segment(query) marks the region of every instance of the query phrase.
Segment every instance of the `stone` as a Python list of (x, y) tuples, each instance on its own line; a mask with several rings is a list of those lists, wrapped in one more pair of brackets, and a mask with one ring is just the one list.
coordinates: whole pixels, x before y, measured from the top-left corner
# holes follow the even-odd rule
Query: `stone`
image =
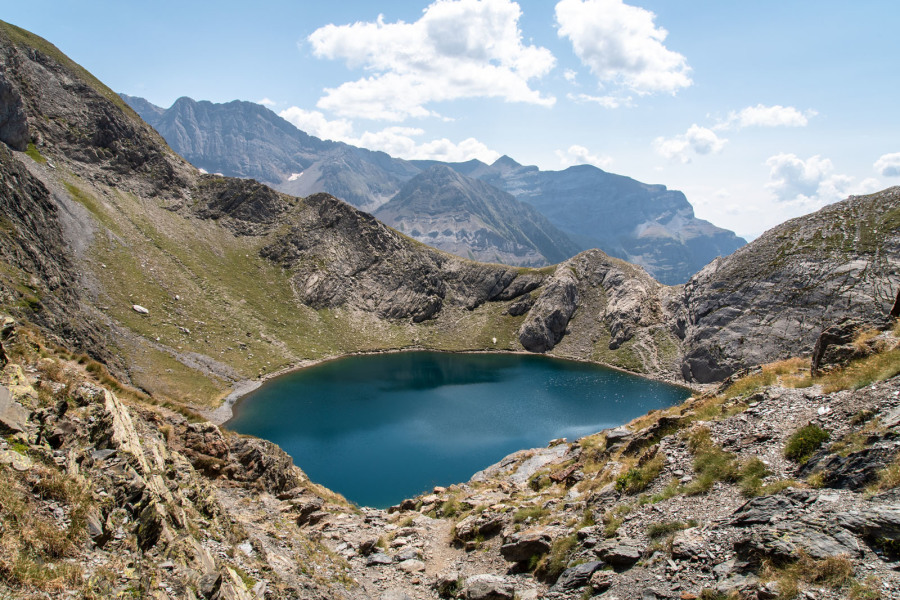
[(592, 574), (589, 582), (592, 589), (596, 592), (602, 592), (611, 587), (615, 577), (615, 572), (608, 570), (597, 570)]
[(384, 592), (379, 596), (379, 600), (413, 600), (410, 596), (401, 590), (392, 589)]
[(5, 464), (9, 465), (16, 471), (22, 472), (30, 470), (34, 465), (34, 461), (28, 456), (12, 450), (0, 450), (0, 464)]
[(592, 561), (572, 567), (566, 569), (558, 578), (552, 589), (562, 591), (577, 589), (585, 586), (589, 584), (594, 573), (604, 567), (604, 563), (600, 561)]
[(552, 532), (548, 529), (543, 527), (530, 529), (515, 533), (505, 540), (499, 551), (504, 559), (510, 562), (522, 562), (530, 560), (534, 556), (545, 554), (550, 550), (552, 543)]
[(617, 540), (619, 539), (605, 542), (594, 548), (594, 553), (603, 561), (617, 569), (627, 569), (634, 565), (642, 557), (642, 550), (636, 541), (627, 539)]
[(18, 433), (26, 430), (29, 413), (22, 405), (13, 400), (9, 389), (4, 386), (0, 385), (0, 431), (12, 433)]
[(675, 533), (672, 540), (672, 557), (687, 560), (701, 555), (706, 549), (708, 545), (705, 538), (698, 528), (692, 527)]
[(205, 575), (200, 578), (197, 584), (197, 588), (203, 598), (210, 600), (218, 593), (222, 585), (223, 579), (221, 573), (211, 573)]
[(408, 559), (404, 560), (398, 564), (398, 568), (408, 573), (422, 572), (426, 570), (426, 565), (423, 561), (416, 559)]
[(871, 447), (843, 456), (835, 454), (823, 453), (812, 458), (799, 470), (798, 475), (804, 478), (814, 473), (821, 473), (823, 484), (829, 488), (859, 490), (874, 482), (877, 478), (880, 471), (886, 468), (893, 460), (898, 451), (898, 447)]
[(388, 565), (395, 563), (393, 559), (385, 553), (380, 552), (372, 554), (367, 558), (366, 563), (366, 567)]
[(742, 527), (769, 523), (780, 516), (786, 511), (801, 505), (797, 502), (783, 494), (764, 496), (751, 499), (735, 510), (731, 524), (738, 527)]
[(132, 309), (139, 314), (148, 315), (150, 311), (146, 308), (140, 305), (136, 304), (132, 306)]
[(470, 541), (479, 535), (486, 538), (495, 535), (500, 532), (505, 522), (505, 517), (501, 514), (490, 512), (484, 512), (477, 515), (471, 515), (458, 522), (454, 529), (455, 533), (454, 536), (456, 540), (463, 542)]
[(454, 597), (460, 585), (460, 576), (458, 571), (447, 571), (437, 575), (431, 586), (441, 597)]
[(479, 574), (467, 578), (464, 585), (462, 597), (468, 600), (513, 600), (514, 596), (514, 585), (505, 578), (501, 576), (492, 574)]

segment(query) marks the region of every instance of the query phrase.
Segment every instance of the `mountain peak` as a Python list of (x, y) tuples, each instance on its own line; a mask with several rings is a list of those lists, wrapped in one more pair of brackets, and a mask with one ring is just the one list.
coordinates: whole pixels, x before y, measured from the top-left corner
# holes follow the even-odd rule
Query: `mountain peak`
[(523, 166), (508, 155), (503, 155), (494, 162), (491, 166), (497, 168), (505, 169), (514, 168), (520, 168)]

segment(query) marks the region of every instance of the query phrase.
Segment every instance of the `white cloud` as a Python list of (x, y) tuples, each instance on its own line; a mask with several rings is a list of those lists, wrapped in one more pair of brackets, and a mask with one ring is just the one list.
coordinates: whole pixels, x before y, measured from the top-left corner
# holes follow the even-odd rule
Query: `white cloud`
[(602, 86), (612, 84), (643, 95), (658, 92), (674, 93), (679, 89), (691, 85), (690, 69), (684, 56), (665, 47), (664, 41), (669, 32), (654, 24), (655, 14), (642, 8), (628, 5), (619, 0), (562, 0), (556, 4), (556, 19), (559, 26), (558, 35), (570, 39), (576, 54), (598, 79)]
[(702, 155), (719, 153), (728, 140), (718, 137), (713, 130), (694, 124), (684, 133), (671, 138), (657, 137), (653, 143), (654, 148), (659, 155), (671, 160), (676, 160), (682, 163), (687, 163), (691, 162), (693, 154)]
[(794, 107), (777, 105), (769, 106), (758, 104), (758, 105), (744, 108), (740, 111), (732, 111), (724, 122), (718, 124), (714, 129), (740, 129), (748, 127), (804, 127), (808, 124), (808, 120), (817, 114), (816, 110), (809, 109), (804, 113)]
[(518, 22), (521, 12), (518, 4), (509, 0), (437, 0), (426, 8), (421, 18), (413, 23), (385, 23), (382, 16), (375, 22), (358, 22), (351, 25), (327, 25), (316, 30), (308, 38), (316, 57), (343, 60), (352, 68), (363, 68), (372, 75), (327, 90), (316, 106), (343, 116), (400, 121), (407, 118), (435, 115), (426, 105), (434, 102), (475, 97), (486, 97), (551, 106), (556, 100), (530, 88), (529, 81), (547, 74), (555, 66), (555, 58), (547, 48), (523, 44)]
[(566, 69), (564, 72), (564, 77), (568, 82), (573, 83), (577, 80), (577, 72), (571, 69)]
[(604, 169), (608, 168), (612, 164), (613, 160), (610, 156), (602, 156), (591, 154), (586, 147), (578, 145), (571, 145), (567, 151), (557, 150), (555, 152), (563, 167), (568, 167), (581, 164), (589, 164)]
[(878, 181), (872, 178), (857, 182), (851, 176), (834, 173), (834, 166), (829, 159), (816, 155), (804, 160), (793, 154), (783, 153), (769, 157), (765, 164), (770, 168), (770, 182), (766, 186), (777, 201), (801, 204), (811, 209), (846, 198), (848, 195), (869, 193), (878, 189), (879, 185)]
[(582, 103), (595, 103), (605, 108), (612, 109), (618, 108), (622, 106), (632, 106), (632, 101), (631, 97), (618, 97), (609, 95), (605, 96), (594, 96), (582, 93), (577, 94), (568, 94), (567, 98), (575, 102)]
[(455, 144), (446, 138), (436, 139), (420, 143), (413, 139), (424, 135), (424, 130), (410, 127), (390, 127), (375, 132), (367, 131), (358, 137), (354, 135), (353, 123), (345, 119), (328, 120), (323, 113), (316, 111), (309, 111), (293, 106), (280, 112), (280, 116), (305, 132), (323, 139), (330, 139), (373, 150), (380, 150), (397, 157), (407, 159), (429, 159), (453, 162), (462, 162), (475, 158), (488, 163), (494, 162), (501, 155), (473, 137), (469, 138)]
[(276, 105), (276, 102), (275, 102), (267, 97), (266, 97), (256, 102), (264, 106), (271, 107)]
[(418, 159), (427, 159), (451, 162), (462, 162), (474, 159), (478, 159), (489, 164), (501, 156), (498, 152), (489, 149), (486, 145), (474, 138), (465, 139), (457, 144), (445, 138), (431, 140), (423, 143), (418, 143), (414, 138), (423, 135), (424, 131), (418, 128), (400, 127), (389, 127), (377, 132), (366, 132), (359, 138), (348, 143), (375, 150), (381, 150), (393, 156), (409, 160)]
[(324, 139), (344, 141), (352, 137), (353, 127), (351, 122), (345, 119), (329, 120), (320, 111), (307, 111), (296, 106), (292, 106), (280, 112), (279, 116), (290, 122), (299, 129), (311, 135)]
[(890, 153), (881, 156), (874, 164), (874, 169), (884, 177), (896, 177), (900, 176), (900, 153)]

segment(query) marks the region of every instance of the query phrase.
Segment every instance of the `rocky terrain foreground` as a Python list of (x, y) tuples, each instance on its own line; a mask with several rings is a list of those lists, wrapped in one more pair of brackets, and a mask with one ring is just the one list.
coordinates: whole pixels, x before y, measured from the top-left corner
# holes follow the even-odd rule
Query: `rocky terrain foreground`
[[(555, 440), (546, 448), (520, 451), (474, 475), (470, 481), (433, 491), (386, 510), (356, 507), (309, 481), (282, 451), (266, 441), (234, 435), (190, 414), (182, 415), (113, 380), (98, 362), (73, 354), (6, 318), (2, 330), (3, 367), (0, 407), (0, 597), (45, 598), (64, 592), (75, 598), (148, 597), (163, 599), (338, 598), (409, 599), (643, 598), (896, 598), (900, 592), (900, 376), (855, 389), (825, 392), (836, 385), (835, 375), (809, 380), (806, 360), (768, 365), (673, 408), (652, 413), (624, 426), (573, 441)], [(864, 344), (896, 372), (899, 352), (896, 332), (870, 333)]]

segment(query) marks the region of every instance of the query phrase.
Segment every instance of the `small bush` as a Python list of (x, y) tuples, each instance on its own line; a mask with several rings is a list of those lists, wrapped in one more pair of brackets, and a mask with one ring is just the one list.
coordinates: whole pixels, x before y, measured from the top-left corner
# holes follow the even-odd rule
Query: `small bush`
[(652, 539), (656, 539), (668, 536), (682, 530), (696, 526), (697, 522), (693, 520), (691, 520), (686, 523), (679, 521), (660, 522), (652, 523), (647, 527), (647, 535)]
[(641, 466), (631, 468), (625, 473), (617, 478), (615, 487), (618, 491), (630, 494), (634, 494), (643, 491), (654, 481), (661, 471), (664, 464), (664, 457), (662, 453), (657, 453), (653, 458)]
[(789, 437), (786, 443), (784, 451), (784, 456), (788, 459), (801, 464), (806, 462), (821, 446), (826, 441), (830, 438), (830, 433), (815, 424), (810, 424), (801, 428)]
[(577, 538), (574, 534), (569, 536), (557, 538), (553, 543), (551, 547), (550, 552), (541, 559), (535, 570), (535, 575), (539, 578), (545, 581), (555, 581), (559, 576), (567, 567), (573, 551), (577, 546)]

